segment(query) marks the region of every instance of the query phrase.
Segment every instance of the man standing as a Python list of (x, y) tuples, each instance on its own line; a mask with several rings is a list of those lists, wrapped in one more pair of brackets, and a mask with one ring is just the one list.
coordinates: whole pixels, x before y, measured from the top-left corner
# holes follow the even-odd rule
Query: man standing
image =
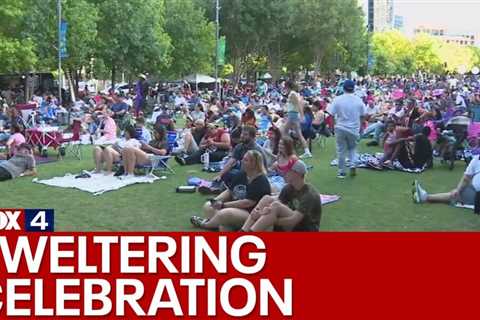
[(355, 84), (353, 80), (346, 80), (343, 85), (344, 94), (334, 99), (331, 105), (327, 108), (327, 112), (334, 116), (335, 120), (335, 132), (337, 148), (338, 162), (338, 172), (337, 177), (343, 180), (346, 176), (345, 169), (346, 156), (347, 152), (350, 160), (350, 174), (352, 177), (356, 175), (355, 165), (357, 156), (356, 149), (361, 128), (361, 124), (365, 115), (365, 106), (362, 100), (354, 94)]

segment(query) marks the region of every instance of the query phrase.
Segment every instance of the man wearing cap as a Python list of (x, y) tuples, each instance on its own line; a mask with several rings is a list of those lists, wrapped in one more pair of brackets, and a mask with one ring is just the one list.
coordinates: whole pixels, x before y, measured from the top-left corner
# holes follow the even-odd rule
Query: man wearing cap
[(322, 210), (320, 197), (318, 191), (310, 184), (305, 183), (305, 177), (307, 170), (305, 163), (300, 160), (296, 160), (290, 167), (284, 177), (287, 184), (282, 190), (278, 198), (271, 196), (264, 196), (252, 212), (242, 228), (242, 231), (250, 232), (267, 231), (271, 231), (275, 228), (284, 231), (308, 231), (315, 232), (319, 230)]
[(0, 162), (0, 181), (10, 180), (20, 176), (34, 176), (37, 174), (36, 167), (36, 163), (33, 154), (31, 146), (23, 142), (17, 149), (17, 153), (11, 158), (7, 161)]
[(346, 157), (348, 152), (351, 165), (350, 168), (350, 175), (355, 177), (356, 173), (355, 167), (356, 157), (356, 147), (360, 134), (361, 124), (365, 115), (365, 106), (362, 100), (354, 94), (355, 86), (355, 82), (349, 79), (344, 82), (343, 86), (344, 94), (335, 98), (332, 103), (327, 109), (328, 113), (334, 116), (335, 120), (335, 132), (337, 148), (338, 162), (338, 178), (343, 179), (346, 177), (345, 168)]

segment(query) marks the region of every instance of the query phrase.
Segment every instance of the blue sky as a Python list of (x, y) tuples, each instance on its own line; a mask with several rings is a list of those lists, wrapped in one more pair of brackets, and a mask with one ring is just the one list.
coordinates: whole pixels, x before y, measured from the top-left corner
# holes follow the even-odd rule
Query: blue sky
[(411, 34), (416, 26), (421, 25), (426, 25), (434, 27), (446, 27), (449, 33), (457, 33), (468, 32), (480, 35), (480, 0), (394, 0), (394, 11), (396, 15), (400, 15), (404, 17), (404, 22), (405, 26), (404, 30), (407, 34)]

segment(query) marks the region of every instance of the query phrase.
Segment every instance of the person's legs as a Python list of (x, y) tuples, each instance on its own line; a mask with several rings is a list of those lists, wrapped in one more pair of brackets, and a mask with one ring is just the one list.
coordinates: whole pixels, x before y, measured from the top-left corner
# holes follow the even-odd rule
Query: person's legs
[(95, 170), (96, 173), (100, 173), (102, 168), (102, 164), (105, 160), (105, 159), (103, 155), (104, 153), (103, 151), (99, 146), (95, 147), (93, 151), (93, 155), (96, 167)]
[(141, 165), (149, 164), (150, 160), (147, 154), (141, 150), (136, 148), (125, 148), (122, 152), (122, 157), (127, 175), (134, 175), (135, 166), (138, 164)]
[(116, 162), (120, 161), (121, 157), (119, 153), (112, 148), (110, 147), (108, 147), (104, 149), (103, 156), (105, 160), (106, 164), (106, 168), (107, 174), (111, 174), (112, 172), (113, 167), (113, 163)]
[(345, 132), (342, 130), (336, 130), (336, 146), (337, 150), (338, 166), (338, 170), (339, 176), (344, 175), (345, 173), (345, 161), (347, 149), (347, 144), (345, 136)]
[(449, 204), (455, 199), (454, 190), (450, 192), (446, 193), (430, 194), (423, 188), (417, 180), (415, 180), (413, 189), (412, 193), (414, 202), (419, 203), (440, 203)]
[[(266, 195), (260, 200), (256, 206), (252, 211), (252, 213), (256, 212), (261, 213), (264, 209), (269, 207), (277, 198), (269, 195)], [(255, 219), (252, 214), (250, 214), (244, 224), (242, 228), (243, 231), (247, 231), (248, 232), (258, 219)]]
[(377, 123), (379, 124), (375, 127), (374, 136), (374, 140), (378, 143), (380, 143), (381, 137), (384, 132), (385, 126), (383, 123)]
[(350, 162), (350, 172), (352, 176), (356, 175), (357, 152), (356, 149), (358, 142), (358, 137), (355, 135), (347, 132), (346, 137), (348, 151)]
[(367, 138), (371, 136), (377, 129), (377, 127), (382, 123), (377, 122), (369, 125), (367, 127), (362, 135), (362, 138)]
[(301, 143), (303, 148), (304, 148), (304, 154), (299, 157), (304, 158), (311, 158), (312, 156), (310, 151), (308, 147), (308, 144), (303, 135), (301, 129), (300, 122), (295, 122), (291, 124), (291, 126), (294, 131), (296, 136), (297, 136)]
[[(210, 201), (208, 201), (204, 204), (203, 208), (204, 216), (208, 219), (212, 218), (216, 213), (217, 211), (212, 206)], [(226, 190), (223, 192), (214, 199), (216, 200), (224, 202), (225, 202), (231, 199), (231, 195), (229, 190)]]
[[(283, 218), (288, 217), (293, 215), (294, 213), (289, 207), (283, 204), (279, 201), (276, 201), (271, 204), (270, 214), (261, 215), (260, 217), (250, 229), (252, 232), (265, 231), (272, 231), (279, 218)], [(293, 226), (286, 226), (285, 228), (287, 231), (292, 230), (296, 226), (292, 225)]]
[(207, 222), (203, 226), (208, 229), (212, 229), (219, 228), (219, 231), (230, 231), (231, 229), (240, 228), (245, 222), (249, 216), (249, 212), (245, 210), (236, 208), (227, 208), (220, 210)]
[(12, 176), (11, 175), (7, 170), (2, 167), (0, 167), (0, 181), (4, 181), (12, 179)]

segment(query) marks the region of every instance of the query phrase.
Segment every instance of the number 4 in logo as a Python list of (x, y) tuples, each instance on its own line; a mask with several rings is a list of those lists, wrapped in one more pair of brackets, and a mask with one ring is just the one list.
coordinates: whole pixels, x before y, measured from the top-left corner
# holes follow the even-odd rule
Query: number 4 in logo
[(50, 232), (54, 230), (54, 213), (52, 209), (26, 209), (25, 212), (26, 231), (41, 232)]
[(39, 211), (35, 217), (31, 220), (30, 225), (32, 227), (38, 228), (42, 231), (45, 231), (47, 228), (49, 224), (46, 221), (46, 212), (44, 211)]

